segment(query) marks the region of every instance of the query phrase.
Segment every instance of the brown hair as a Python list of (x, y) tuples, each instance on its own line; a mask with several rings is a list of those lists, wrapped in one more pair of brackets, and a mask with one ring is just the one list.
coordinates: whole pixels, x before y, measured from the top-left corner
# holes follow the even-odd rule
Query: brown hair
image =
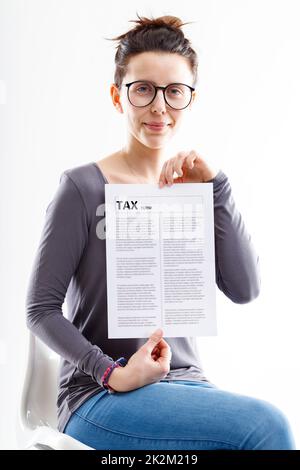
[(146, 51), (157, 51), (175, 53), (187, 58), (190, 64), (192, 73), (194, 78), (192, 86), (197, 83), (197, 73), (198, 61), (197, 54), (191, 46), (190, 42), (184, 35), (180, 28), (184, 25), (190, 23), (183, 23), (180, 18), (173, 16), (164, 16), (156, 18), (152, 18), (140, 17), (137, 12), (138, 20), (128, 20), (137, 24), (134, 28), (125, 33), (113, 38), (104, 38), (110, 40), (116, 40), (120, 42), (116, 47), (115, 61), (116, 67), (114, 75), (114, 84), (120, 89), (124, 77), (127, 71), (127, 67), (130, 57)]

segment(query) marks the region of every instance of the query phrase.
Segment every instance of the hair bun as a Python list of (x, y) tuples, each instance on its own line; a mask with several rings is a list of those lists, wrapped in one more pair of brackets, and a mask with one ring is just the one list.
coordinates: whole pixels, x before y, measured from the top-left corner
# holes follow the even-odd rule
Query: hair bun
[(156, 18), (152, 18), (140, 17), (138, 13), (137, 14), (137, 15), (139, 19), (137, 20), (130, 20), (130, 22), (134, 22), (138, 24), (140, 28), (141, 27), (154, 26), (160, 27), (158, 26), (165, 26), (177, 29), (179, 29), (184, 25), (190, 23), (183, 23), (181, 19), (179, 17), (168, 15), (163, 16)]

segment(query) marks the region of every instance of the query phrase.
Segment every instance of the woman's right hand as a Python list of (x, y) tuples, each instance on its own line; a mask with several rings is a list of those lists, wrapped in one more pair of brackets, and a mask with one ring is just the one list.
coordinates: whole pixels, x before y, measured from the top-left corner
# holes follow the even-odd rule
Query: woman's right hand
[(170, 347), (167, 342), (163, 339), (163, 331), (159, 328), (153, 332), (146, 343), (139, 348), (137, 352), (132, 355), (128, 361), (125, 367), (118, 367), (114, 369), (109, 378), (108, 385), (118, 392), (124, 392), (136, 389), (148, 384), (156, 382), (162, 379), (168, 374), (170, 367), (171, 355), (172, 355)]

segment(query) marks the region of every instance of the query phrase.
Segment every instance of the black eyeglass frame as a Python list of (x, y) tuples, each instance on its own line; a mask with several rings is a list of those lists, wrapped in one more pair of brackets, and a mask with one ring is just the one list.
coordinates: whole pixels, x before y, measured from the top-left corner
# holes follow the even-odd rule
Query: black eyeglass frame
[[(164, 87), (154, 85), (151, 81), (147, 80), (137, 80), (123, 85), (127, 87), (127, 96), (129, 101), (133, 106), (138, 107), (144, 107), (148, 106), (155, 100), (157, 93), (159, 89), (163, 90), (163, 93), (164, 99), (167, 105), (171, 107), (172, 109), (179, 110), (185, 109), (190, 103), (192, 99), (192, 92), (195, 91), (195, 88), (183, 83), (178, 82), (172, 83)], [(155, 89), (155, 93), (153, 99), (146, 105), (140, 106), (134, 105), (131, 101), (129, 97), (129, 89), (131, 85), (139, 82), (143, 83), (147, 82), (151, 84)], [(190, 99), (188, 103), (185, 107), (181, 108), (175, 108), (169, 104), (166, 98), (165, 94), (165, 90), (172, 85), (183, 85), (187, 87), (191, 90), (191, 94)]]

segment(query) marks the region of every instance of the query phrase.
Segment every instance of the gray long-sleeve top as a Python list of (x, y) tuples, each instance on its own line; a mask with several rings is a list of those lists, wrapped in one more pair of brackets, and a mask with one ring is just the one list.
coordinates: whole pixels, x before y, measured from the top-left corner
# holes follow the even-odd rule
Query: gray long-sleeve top
[[(59, 373), (57, 402), (58, 430), (63, 432), (72, 413), (86, 400), (103, 389), (100, 379), (106, 368), (121, 356), (129, 358), (146, 342), (148, 338), (108, 339), (107, 316), (106, 253), (105, 239), (99, 239), (95, 227), (104, 216), (97, 216), (97, 207), (105, 202), (105, 186), (108, 182), (96, 163), (92, 162), (63, 171), (60, 179), (60, 184), (47, 208), (43, 230), (33, 265), (26, 297), (26, 326), (39, 338), (61, 356)], [(235, 303), (247, 303), (258, 296), (260, 288), (259, 260), (240, 214), (235, 205), (228, 177), (220, 169), (213, 181), (215, 238), (216, 283), (220, 290)], [(194, 337), (165, 338), (172, 350), (170, 371), (164, 379), (181, 380), (210, 381), (205, 377)], [(66, 299), (68, 319), (63, 315), (62, 306)]]

